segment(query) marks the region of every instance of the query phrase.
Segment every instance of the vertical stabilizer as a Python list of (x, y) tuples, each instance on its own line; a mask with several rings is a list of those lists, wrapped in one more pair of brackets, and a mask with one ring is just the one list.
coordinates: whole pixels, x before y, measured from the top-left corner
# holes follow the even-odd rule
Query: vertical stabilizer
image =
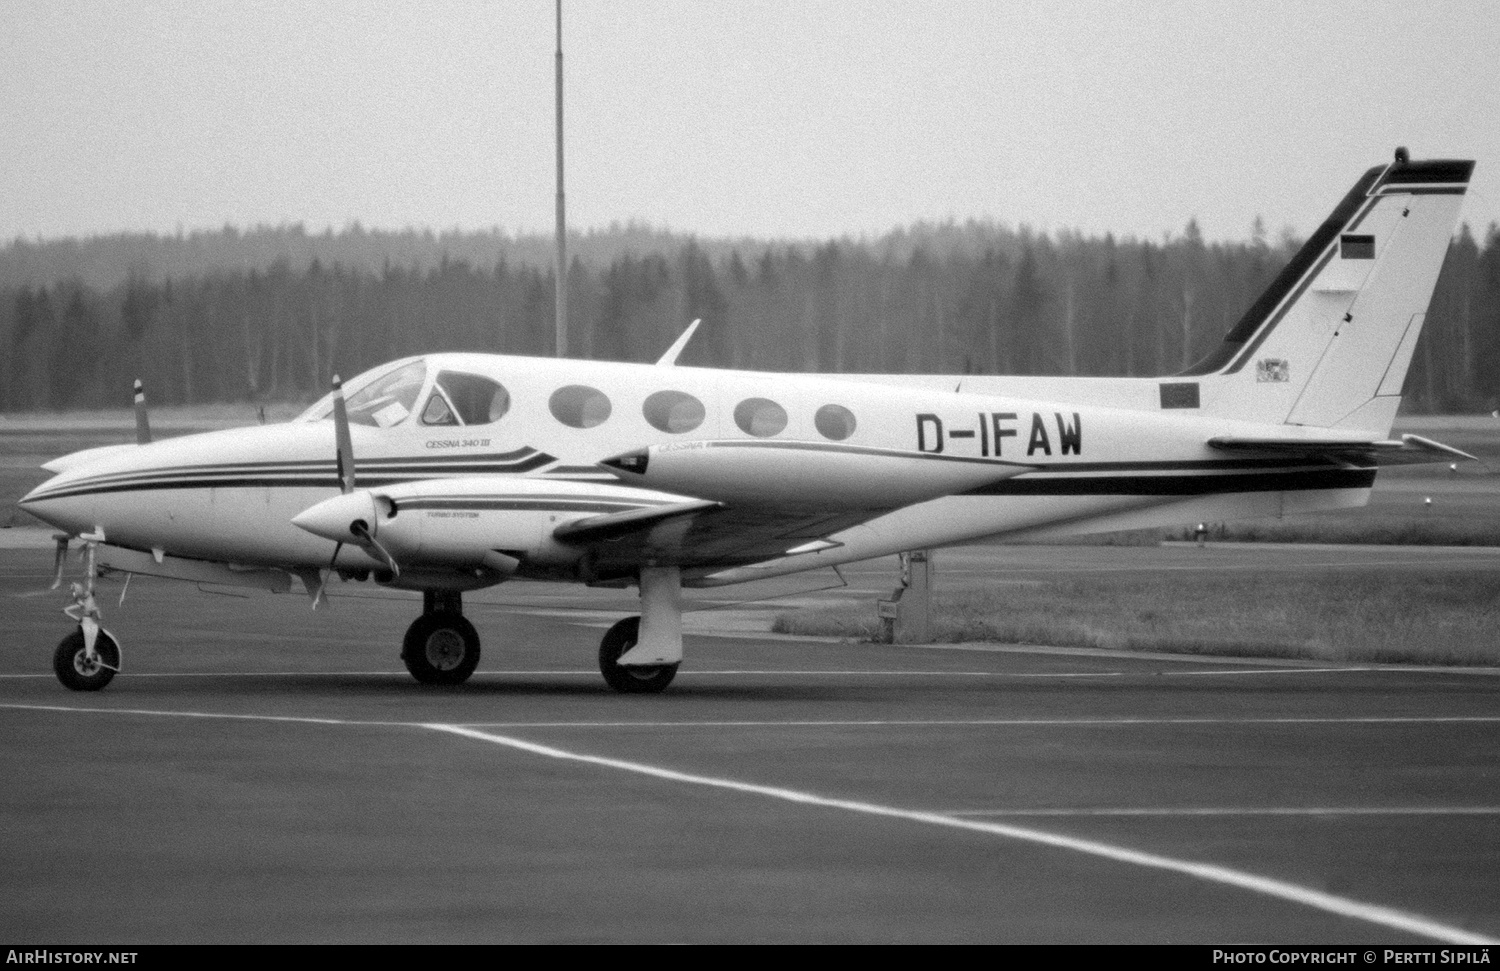
[(1218, 350), (1185, 375), (1202, 377), (1202, 413), (1245, 420), (1348, 429), (1388, 435), (1407, 370), (1474, 165), (1473, 161), (1410, 161), (1400, 149), (1393, 164), (1369, 170), (1228, 335)]

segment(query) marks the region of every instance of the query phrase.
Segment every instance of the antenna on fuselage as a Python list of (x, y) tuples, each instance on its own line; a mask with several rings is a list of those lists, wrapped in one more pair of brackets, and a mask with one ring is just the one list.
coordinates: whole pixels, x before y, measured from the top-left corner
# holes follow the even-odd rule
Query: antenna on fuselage
[(701, 323), (701, 317), (693, 321), (656, 363), (657, 366), (675, 366), (677, 359)]
[(143, 384), (139, 378), (134, 381), (134, 408), (137, 444), (142, 445), (150, 443), (152, 439)]

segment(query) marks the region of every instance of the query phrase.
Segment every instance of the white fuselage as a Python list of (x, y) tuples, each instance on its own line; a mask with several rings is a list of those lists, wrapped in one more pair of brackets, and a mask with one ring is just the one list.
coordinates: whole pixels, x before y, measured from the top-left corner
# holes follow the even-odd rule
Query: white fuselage
[[(349, 383), (351, 408), (365, 420), (352, 426), (357, 488), (393, 492), (413, 501), (436, 489), (454, 509), (463, 496), (484, 494), (489, 502), (455, 516), (427, 502), (428, 520), (403, 554), (426, 566), (462, 565), (487, 549), (524, 553), (521, 576), (564, 573), (580, 552), (551, 538), (558, 525), (607, 512), (697, 499), (777, 509), (867, 510), (864, 522), (835, 533), (809, 552), (686, 572), (685, 581), (708, 584), (743, 580), (1003, 534), (1045, 536), (1362, 504), (1374, 472), (1279, 460), (1229, 457), (1208, 447), (1208, 439), (1257, 427), (1226, 419), (1100, 404), (1104, 400), (1152, 403), (1156, 381), (1118, 378), (1111, 396), (1095, 378), (1073, 392), (1073, 379), (1017, 379), (1026, 396), (1006, 395), (1004, 379), (983, 379), (984, 393), (934, 387), (933, 377), (904, 384), (847, 376), (780, 374), (473, 354), (438, 354), (378, 368)], [(324, 402), (293, 422), (187, 436), (62, 460), (63, 471), (23, 500), (26, 509), (72, 534), (102, 528), (109, 544), (185, 558), (292, 569), (328, 566), (336, 543), (292, 525), (292, 518), (338, 494), (334, 428)], [(599, 463), (629, 452), (646, 452), (651, 460), (642, 475), (625, 474)], [(345, 545), (335, 565), (368, 570), (380, 564), (359, 546)], [(418, 376), (390, 396), (369, 393), (400, 367)], [(486, 394), (490, 412), (475, 412), (462, 398)]]

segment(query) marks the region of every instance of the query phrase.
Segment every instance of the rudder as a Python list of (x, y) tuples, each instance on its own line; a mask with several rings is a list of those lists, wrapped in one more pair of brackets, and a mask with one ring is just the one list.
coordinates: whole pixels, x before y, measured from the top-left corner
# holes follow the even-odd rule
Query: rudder
[(1202, 376), (1204, 413), (1252, 421), (1326, 427), (1388, 435), (1400, 398), (1401, 389), (1474, 164), (1459, 160), (1409, 161), (1401, 149), (1391, 165), (1369, 169), (1210, 357), (1183, 376)]

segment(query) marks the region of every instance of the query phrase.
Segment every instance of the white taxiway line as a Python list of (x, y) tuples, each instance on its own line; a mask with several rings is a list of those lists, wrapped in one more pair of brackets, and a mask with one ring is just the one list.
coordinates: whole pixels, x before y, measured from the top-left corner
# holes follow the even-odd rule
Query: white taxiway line
[[(992, 577), (1002, 578), (1022, 574), (1114, 573), (1118, 572), (1149, 573), (1279, 570), (1303, 571), (1341, 569), (1355, 570), (1376, 567), (1416, 567), (1479, 566), (1471, 560), (1494, 557), (1494, 548), (1476, 548), (1471, 559), (1460, 560), (1450, 556), (1421, 553), (1406, 557), (1361, 560), (1335, 559), (1327, 561), (1309, 560), (1279, 563), (1266, 559), (1253, 562), (1229, 563), (1220, 560), (1196, 564), (1188, 563), (1160, 563), (1083, 566), (1063, 564), (1039, 566), (942, 568), (943, 576)], [(1456, 547), (1460, 551), (1468, 548)]]
[(1492, 938), (1394, 908), (1364, 902), (1246, 872), (1008, 824), (980, 821), (943, 813), (903, 809), (870, 802), (825, 797), (810, 792), (678, 771), (626, 760), (584, 754), (453, 724), (373, 721), (221, 713), (7, 704), (0, 703), (0, 708), (99, 714), (117, 714), (339, 726), (371, 726), (421, 728), (484, 742), (548, 758), (628, 772), (657, 779), (760, 796), (795, 804), (826, 808), (996, 836), (1081, 853), (1131, 865), (1170, 872), (1291, 902), (1329, 913), (1449, 943), (1471, 945), (1500, 945), (1500, 938)]
[(1027, 719), (921, 719), (899, 720), (775, 720), (672, 721), (504, 722), (464, 722), (461, 727), (518, 729), (535, 728), (729, 728), (880, 727), (1109, 727), (1198, 726), (1440, 724), (1500, 723), (1500, 716), (1370, 716), (1361, 717), (1205, 718)]
[[(723, 728), (798, 728), (1021, 727), (1096, 728), (1182, 726), (1344, 725), (1500, 724), (1500, 716), (1394, 716), (1203, 718), (958, 719), (812, 720), (542, 721), (459, 722), (454, 727), (518, 729)], [(94, 708), (26, 703), (0, 703), (0, 709), (214, 718), (231, 718), (356, 725), (426, 725), (402, 721), (319, 720), (306, 717), (243, 715), (121, 708)]]
[(1500, 939), (1494, 939), (1393, 908), (1371, 904), (1282, 881), (1211, 864), (1205, 864), (1007, 824), (984, 822), (940, 813), (910, 810), (863, 801), (830, 798), (807, 792), (673, 770), (625, 760), (583, 754), (456, 725), (429, 723), (425, 727), (554, 759), (582, 763), (670, 781), (766, 797), (800, 805), (814, 806), (976, 832), (1082, 853), (1132, 865), (1173, 872), (1214, 883), (1235, 887), (1342, 916), (1454, 944), (1500, 944)]
[(111, 714), (217, 720), (260, 721), (265, 722), (341, 726), (410, 727), (425, 727), (417, 722), (320, 718), (305, 716), (276, 716), (270, 715), (118, 708), (92, 708), (72, 706), (0, 703), (0, 709), (24, 710), (92, 714)]
[(1261, 816), (1477, 816), (1500, 815), (1500, 806), (1461, 806), (1457, 807), (1275, 807), (1253, 808), (1229, 807), (1130, 807), (944, 810), (942, 814), (959, 817), (1009, 817), (1032, 816), (1067, 817), (1186, 817)]

